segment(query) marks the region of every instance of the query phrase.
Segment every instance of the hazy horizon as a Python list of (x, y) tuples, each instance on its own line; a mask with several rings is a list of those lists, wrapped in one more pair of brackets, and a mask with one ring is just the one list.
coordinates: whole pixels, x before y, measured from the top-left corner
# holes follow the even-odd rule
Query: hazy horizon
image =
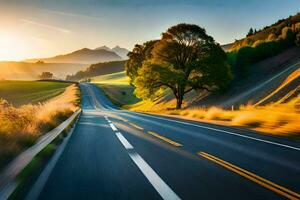
[(256, 0), (241, 2), (237, 0), (230, 0), (225, 2), (204, 0), (198, 1), (168, 1), (159, 0), (148, 2), (134, 0), (126, 1), (118, 0), (114, 1), (78, 0), (45, 1), (41, 0), (0, 0), (1, 23), (0, 36), (0, 61), (17, 61), (31, 58), (50, 57), (57, 55), (64, 54), (84, 48), (92, 49), (104, 45), (111, 47), (118, 45), (130, 50), (136, 44), (147, 40), (159, 38), (161, 33), (171, 26), (181, 22), (197, 24), (205, 28), (209, 34), (213, 36), (218, 43), (226, 44), (245, 36), (250, 27), (258, 29), (299, 12), (300, 1), (294, 0), (285, 1), (275, 0), (264, 2)]

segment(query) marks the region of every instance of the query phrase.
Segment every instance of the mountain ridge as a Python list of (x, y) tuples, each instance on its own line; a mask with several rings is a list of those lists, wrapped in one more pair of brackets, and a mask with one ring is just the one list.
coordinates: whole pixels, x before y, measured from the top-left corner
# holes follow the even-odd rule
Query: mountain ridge
[(26, 59), (25, 62), (39, 62), (41, 61), (47, 63), (71, 63), (86, 64), (90, 64), (102, 62), (114, 61), (123, 60), (123, 58), (116, 53), (112, 51), (109, 51), (104, 49), (100, 49), (96, 50), (96, 49), (83, 48), (78, 50), (77, 50), (70, 53), (47, 58), (42, 58)]
[(114, 46), (116, 47), (110, 48), (105, 45), (102, 46), (94, 49), (94, 50), (98, 50), (103, 49), (105, 50), (114, 52), (120, 56), (124, 59), (128, 59), (127, 55), (129, 51), (128, 49), (121, 47), (118, 45)]

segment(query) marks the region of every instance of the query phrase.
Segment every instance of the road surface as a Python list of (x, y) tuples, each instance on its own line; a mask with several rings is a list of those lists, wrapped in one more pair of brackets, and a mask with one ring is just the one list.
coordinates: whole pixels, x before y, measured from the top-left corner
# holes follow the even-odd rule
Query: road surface
[(171, 119), (126, 111), (117, 109), (94, 85), (86, 84), (81, 84), (83, 113), (70, 139), (50, 174), (36, 196), (43, 200), (73, 199), (136, 199), (140, 200), (151, 199), (287, 199), (300, 199), (300, 144), (292, 141), (258, 134), (249, 131), (233, 128), (188, 121)]

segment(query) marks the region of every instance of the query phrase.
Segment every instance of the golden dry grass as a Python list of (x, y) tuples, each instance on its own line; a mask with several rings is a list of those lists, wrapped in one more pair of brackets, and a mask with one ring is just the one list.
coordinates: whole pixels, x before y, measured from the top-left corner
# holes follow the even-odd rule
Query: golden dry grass
[[(297, 79), (299, 79), (300, 75), (300, 68), (296, 70), (292, 73), (283, 81), (279, 87), (275, 89), (272, 93), (268, 95), (255, 104), (255, 105), (259, 105), (270, 98), (275, 94), (286, 87), (288, 84), (296, 80)], [(276, 102), (279, 103), (283, 101), (278, 101), (280, 102)], [(293, 92), (292, 90), (291, 92)]]
[(163, 114), (176, 115), (181, 116), (192, 119), (202, 120), (229, 125), (246, 127), (252, 129), (270, 134), (286, 136), (300, 136), (300, 95), (287, 103), (278, 104), (277, 102), (264, 106), (254, 106), (252, 105), (242, 106), (237, 110), (232, 111), (219, 108), (215, 107), (205, 108), (198, 107), (179, 110), (172, 110), (172, 104), (158, 104), (156, 105), (152, 102), (144, 102), (134, 106), (128, 109), (137, 111), (148, 112), (153, 112)]
[(74, 111), (78, 109), (78, 105), (76, 103), (79, 97), (78, 94), (78, 89), (76, 85), (71, 85), (60, 95), (46, 102), (35, 105), (27, 104), (29, 105), (24, 105), (18, 108), (12, 106), (6, 101), (2, 99), (0, 101), (0, 168), (14, 156), (25, 148), (32, 145), (42, 134), (52, 129), (71, 115)]

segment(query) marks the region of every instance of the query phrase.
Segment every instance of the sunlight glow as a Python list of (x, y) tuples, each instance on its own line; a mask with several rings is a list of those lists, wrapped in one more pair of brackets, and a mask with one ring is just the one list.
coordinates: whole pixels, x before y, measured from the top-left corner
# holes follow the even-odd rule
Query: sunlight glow
[(24, 41), (15, 34), (10, 33), (6, 32), (0, 31), (0, 47), (1, 45), (0, 52), (0, 59), (1, 61), (10, 60), (21, 60), (27, 57), (26, 52), (28, 52), (28, 50), (26, 42)]

